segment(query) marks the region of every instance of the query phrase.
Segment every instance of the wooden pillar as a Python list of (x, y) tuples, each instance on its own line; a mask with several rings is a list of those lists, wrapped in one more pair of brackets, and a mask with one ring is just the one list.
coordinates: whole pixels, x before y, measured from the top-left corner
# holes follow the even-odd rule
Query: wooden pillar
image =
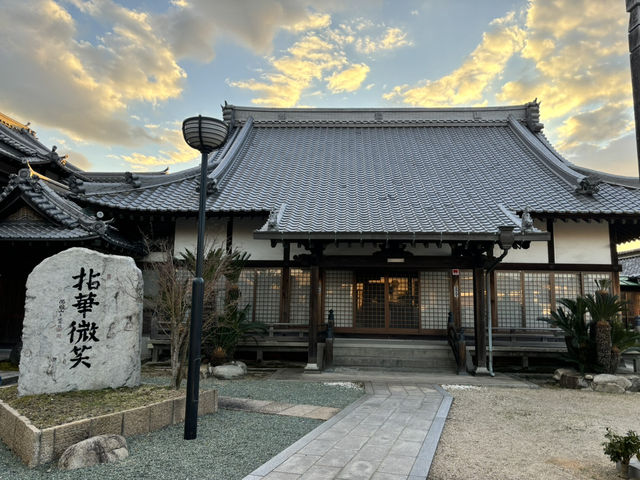
[(485, 270), (482, 268), (474, 268), (474, 319), (475, 341), (476, 363), (476, 375), (485, 375), (489, 373), (486, 367), (487, 350), (486, 337), (486, 315), (485, 286)]
[(289, 323), (290, 321), (290, 277), (290, 246), (288, 242), (283, 245), (283, 263), (281, 283), (280, 313), (280, 323)]
[(311, 266), (310, 290), (309, 315), (308, 353), (308, 363), (304, 371), (318, 371), (317, 347), (318, 333), (318, 328), (320, 324), (321, 298), (320, 273), (320, 269), (318, 263)]

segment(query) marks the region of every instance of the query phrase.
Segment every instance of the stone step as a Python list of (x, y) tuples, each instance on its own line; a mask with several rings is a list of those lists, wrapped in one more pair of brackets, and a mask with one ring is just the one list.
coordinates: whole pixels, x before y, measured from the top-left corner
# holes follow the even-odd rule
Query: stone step
[(334, 340), (333, 357), (333, 363), (337, 366), (364, 366), (386, 368), (455, 370), (455, 361), (452, 351), (446, 342), (414, 340), (379, 339), (342, 339), (338, 338)]

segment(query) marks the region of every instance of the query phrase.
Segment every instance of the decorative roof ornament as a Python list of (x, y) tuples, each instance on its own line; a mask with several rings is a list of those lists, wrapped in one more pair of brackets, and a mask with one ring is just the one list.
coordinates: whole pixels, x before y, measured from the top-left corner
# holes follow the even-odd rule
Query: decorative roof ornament
[(533, 220), (532, 218), (528, 207), (525, 207), (522, 214), (521, 225), (521, 232), (526, 233), (533, 231)]
[(279, 210), (275, 209), (271, 209), (268, 220), (268, 230), (278, 230), (278, 222)]
[(594, 175), (590, 175), (581, 180), (578, 187), (575, 189), (576, 193), (587, 195), (591, 196), (599, 192), (600, 186), (602, 180), (598, 177)]
[(140, 188), (141, 184), (140, 180), (139, 175), (136, 174), (131, 172), (125, 172), (124, 177), (125, 177), (125, 181), (127, 184), (131, 184), (134, 188)]
[(536, 97), (533, 102), (526, 103), (526, 122), (528, 127), (531, 131), (535, 133), (539, 132), (543, 129), (544, 125), (540, 121), (540, 102), (538, 102)]

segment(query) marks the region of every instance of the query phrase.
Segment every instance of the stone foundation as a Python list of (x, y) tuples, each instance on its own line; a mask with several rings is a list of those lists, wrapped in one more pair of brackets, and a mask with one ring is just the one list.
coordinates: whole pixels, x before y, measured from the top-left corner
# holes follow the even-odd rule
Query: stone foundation
[[(5, 403), (0, 400), (0, 438), (27, 466), (31, 467), (57, 460), (69, 446), (93, 436), (104, 434), (118, 434), (126, 437), (150, 432), (184, 421), (185, 397), (170, 399), (146, 406), (42, 429), (37, 428), (31, 424), (30, 420)], [(216, 390), (200, 391), (198, 414), (203, 415), (218, 412), (218, 396)]]

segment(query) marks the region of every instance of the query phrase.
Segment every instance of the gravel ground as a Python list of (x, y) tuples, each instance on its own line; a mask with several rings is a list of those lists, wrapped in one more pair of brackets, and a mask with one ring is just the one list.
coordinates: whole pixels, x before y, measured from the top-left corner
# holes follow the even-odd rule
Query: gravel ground
[(134, 437), (128, 439), (130, 457), (116, 464), (102, 465), (78, 471), (60, 472), (55, 465), (42, 466), (35, 469), (27, 469), (0, 441), (0, 480), (35, 479), (59, 480), (66, 479), (100, 480), (153, 479), (186, 479), (229, 480), (240, 479), (323, 422), (310, 419), (221, 410), (217, 414), (200, 417), (197, 440), (183, 441), (183, 424), (174, 426), (152, 433)]
[[(183, 424), (128, 439), (130, 458), (116, 464), (98, 466), (78, 472), (61, 472), (52, 464), (28, 470), (0, 441), (0, 480), (29, 479), (118, 479), (212, 479), (229, 480), (240, 479), (322, 423), (320, 420), (234, 411), (220, 410), (217, 414), (200, 417), (197, 440), (183, 441)], [(200, 384), (203, 389), (218, 389), (220, 395), (267, 400), (289, 403), (300, 403), (342, 408), (356, 400), (364, 393), (363, 388), (351, 388), (341, 385), (287, 381), (271, 381), (266, 377), (258, 377), (226, 381), (211, 379), (201, 380)], [(143, 378), (143, 382), (165, 385), (170, 381), (167, 376), (156, 375)]]
[(640, 394), (620, 395), (552, 388), (530, 389), (506, 389), (469, 387), (457, 388), (449, 387), (454, 399), (428, 478), (436, 480), (463, 479), (581, 479), (617, 479), (615, 465), (604, 455), (601, 444), (604, 440), (605, 427), (610, 427), (619, 434), (631, 429), (640, 432)]
[[(224, 396), (262, 400), (269, 400), (283, 403), (302, 404), (342, 408), (350, 404), (364, 394), (364, 388), (351, 388), (337, 384), (332, 385), (318, 382), (302, 382), (270, 380), (268, 376), (258, 378), (248, 378), (236, 380), (220, 380), (213, 378), (204, 379), (200, 381), (200, 389), (217, 389), (220, 396)], [(143, 383), (168, 384), (168, 378), (155, 376), (153, 377), (143, 377)]]

